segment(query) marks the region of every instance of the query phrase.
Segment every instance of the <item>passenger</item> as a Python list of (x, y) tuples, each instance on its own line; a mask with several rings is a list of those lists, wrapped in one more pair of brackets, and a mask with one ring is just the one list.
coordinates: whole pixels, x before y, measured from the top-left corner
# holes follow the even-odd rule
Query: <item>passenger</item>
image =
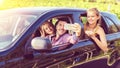
[(84, 26), (84, 30), (86, 35), (92, 39), (98, 46), (98, 47), (104, 51), (106, 53), (108, 50), (107, 43), (104, 30), (99, 24), (100, 23), (100, 19), (101, 17), (99, 12), (97, 8), (91, 8), (87, 10), (87, 22)]
[(41, 37), (46, 37), (50, 35), (54, 35), (55, 34), (55, 30), (54, 25), (50, 22), (47, 21), (43, 23), (39, 30), (41, 34)]
[[(31, 45), (32, 47), (31, 48), (33, 48), (33, 49), (44, 49), (48, 47), (43, 45), (45, 45), (45, 43), (43, 43), (43, 41), (41, 42), (42, 41), (38, 42), (39, 39), (38, 39), (38, 36), (41, 36), (39, 37), (40, 38), (42, 37), (44, 39), (48, 38), (49, 39), (51, 36), (55, 34), (55, 28), (54, 28), (54, 25), (52, 24), (52, 22), (46, 21), (39, 28), (35, 33), (32, 34), (32, 37), (30, 41), (31, 41)], [(42, 45), (37, 44), (39, 43), (42, 44)], [(37, 41), (34, 41), (34, 40), (37, 40)], [(41, 34), (39, 35), (39, 33)], [(37, 34), (38, 34), (38, 35)], [(37, 35), (37, 36), (36, 35)], [(32, 40), (32, 41), (31, 40)], [(51, 40), (50, 40), (51, 41)], [(45, 42), (45, 41), (44, 41)], [(48, 42), (49, 42), (49, 41)], [(37, 42), (37, 43), (36, 43)], [(46, 43), (47, 44), (47, 43)], [(49, 46), (49, 45), (48, 45)], [(28, 49), (27, 49), (28, 50)]]
[(62, 44), (62, 47), (59, 47), (58, 51), (59, 50), (64, 49), (70, 44), (75, 44), (78, 40), (79, 35), (80, 37), (81, 30), (81, 26), (77, 23), (73, 24), (73, 27), (70, 27), (73, 29), (71, 30), (75, 32), (75, 34), (71, 35), (67, 32), (69, 31), (64, 29), (65, 24), (69, 23), (68, 22), (68, 20), (66, 19), (60, 19), (55, 23), (56, 33), (53, 37), (51, 37), (52, 46), (54, 47), (59, 45)]

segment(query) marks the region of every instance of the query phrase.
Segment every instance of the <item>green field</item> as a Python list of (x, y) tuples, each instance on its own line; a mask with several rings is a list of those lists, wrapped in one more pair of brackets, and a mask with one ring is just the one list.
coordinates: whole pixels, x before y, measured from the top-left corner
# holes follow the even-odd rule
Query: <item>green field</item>
[[(0, 4), (0, 10), (13, 8), (20, 7), (31, 7), (38, 6), (36, 7), (43, 6), (58, 7), (66, 7), (81, 8), (88, 8), (95, 7), (99, 9), (101, 11), (108, 11), (108, 10), (112, 13), (118, 14), (117, 15), (119, 18), (120, 20), (120, 12), (119, 5), (120, 7), (120, 2), (116, 2), (115, 0), (0, 0), (1, 1)], [(90, 1), (97, 1), (95, 2), (88, 2)]]

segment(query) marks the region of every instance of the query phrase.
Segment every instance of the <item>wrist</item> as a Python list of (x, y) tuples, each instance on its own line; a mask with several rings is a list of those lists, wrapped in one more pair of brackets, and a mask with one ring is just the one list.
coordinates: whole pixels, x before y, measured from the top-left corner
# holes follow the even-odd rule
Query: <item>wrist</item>
[(91, 37), (94, 41), (96, 38), (95, 36), (91, 36)]

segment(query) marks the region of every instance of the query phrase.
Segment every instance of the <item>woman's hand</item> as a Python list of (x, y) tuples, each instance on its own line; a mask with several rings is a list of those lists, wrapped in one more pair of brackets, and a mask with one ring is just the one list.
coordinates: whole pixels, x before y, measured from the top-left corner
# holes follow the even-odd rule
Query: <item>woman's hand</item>
[(92, 38), (96, 37), (95, 36), (95, 33), (94, 32), (89, 30), (90, 31), (85, 31), (85, 34), (88, 34), (86, 35)]
[(41, 27), (40, 31), (39, 29), (41, 36), (41, 37), (45, 37), (45, 32), (43, 27)]

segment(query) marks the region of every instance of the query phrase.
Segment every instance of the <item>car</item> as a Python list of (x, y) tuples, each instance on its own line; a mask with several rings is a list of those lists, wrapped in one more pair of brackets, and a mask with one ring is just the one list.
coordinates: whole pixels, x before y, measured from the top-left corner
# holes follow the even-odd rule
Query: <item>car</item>
[[(106, 54), (103, 53), (96, 45), (92, 40), (88, 38), (84, 38), (84, 32), (83, 30), (84, 26), (83, 26), (86, 21), (86, 11), (87, 9), (76, 8), (60, 7), (23, 7), (21, 8), (15, 8), (11, 9), (3, 10), (0, 11), (0, 67), (3, 68), (64, 68), (68, 67), (73, 68), (119, 68), (120, 64), (120, 21), (117, 16), (118, 15), (112, 14), (114, 13), (100, 11), (101, 17), (101, 26), (105, 31), (109, 50), (110, 49), (108, 53)], [(39, 27), (46, 21), (51, 21), (54, 25), (58, 19), (59, 18), (68, 18), (71, 24), (72, 23), (76, 23), (80, 24), (82, 32), (80, 37), (78, 43), (71, 45), (65, 49), (61, 50), (57, 50), (62, 44), (57, 47), (52, 48), (49, 40), (44, 38), (39, 37), (41, 36), (41, 35), (39, 31)], [(40, 49), (34, 49), (32, 46), (31, 42), (32, 40), (37, 38), (37, 39), (39, 42), (39, 44), (37, 44), (37, 42), (34, 44), (38, 45), (45, 47), (46, 48)], [(71, 34), (73, 34), (72, 30), (68, 32)], [(44, 44), (41, 43), (44, 42)]]

